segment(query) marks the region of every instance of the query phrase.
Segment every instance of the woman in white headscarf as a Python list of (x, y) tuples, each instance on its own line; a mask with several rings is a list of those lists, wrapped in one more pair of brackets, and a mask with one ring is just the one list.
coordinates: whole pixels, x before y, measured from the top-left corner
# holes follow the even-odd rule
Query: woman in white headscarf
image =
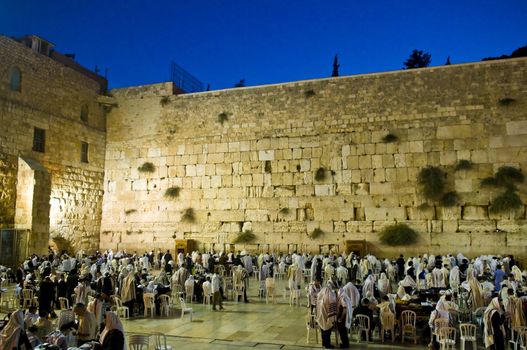
[(484, 313), (483, 317), (484, 329), (484, 337), (485, 347), (488, 348), (492, 346), (496, 350), (505, 350), (505, 344), (503, 324), (503, 311), (497, 297), (494, 297), (491, 301)]
[(29, 341), (26, 333), (24, 329), (24, 317), (23, 310), (20, 309), (12, 313), (7, 324), (4, 328), (0, 334), (0, 349), (4, 350), (21, 349), (33, 349)]
[(100, 338), (100, 342), (102, 345), (102, 350), (127, 350), (125, 339), (123, 326), (117, 314), (110, 311), (106, 312), (105, 327), (101, 333)]
[(377, 283), (377, 287), (381, 298), (385, 295), (391, 292), (391, 289), (390, 282), (385, 273), (381, 273), (380, 277)]

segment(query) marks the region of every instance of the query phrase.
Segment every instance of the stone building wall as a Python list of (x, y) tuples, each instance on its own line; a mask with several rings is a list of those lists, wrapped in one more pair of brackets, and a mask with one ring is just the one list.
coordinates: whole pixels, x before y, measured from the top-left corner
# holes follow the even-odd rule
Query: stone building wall
[[(26, 159), (42, 168), (29, 183), (45, 192), (35, 195), (32, 214), (36, 217), (48, 216), (47, 220), (33, 221), (33, 229), (40, 231), (33, 241), (36, 252), (47, 251), (47, 234), (56, 237), (78, 249), (95, 250), (99, 245), (99, 240), (103, 187), (105, 143), (105, 112), (97, 102), (101, 89), (100, 84), (80, 73), (7, 37), (0, 36), (0, 228), (16, 228), (17, 176), (24, 176), (24, 171), (19, 172), (18, 164), (20, 159)], [(32, 151), (34, 126), (46, 130), (45, 153)], [(10, 70), (16, 66), (22, 73), (21, 92), (11, 91), (9, 84)], [(81, 163), (81, 141), (89, 144), (89, 163)], [(88, 122), (81, 121), (80, 114), (82, 105), (88, 106)], [(49, 177), (49, 186), (39, 186), (45, 177)], [(20, 218), (20, 222), (27, 222), (27, 218)]]
[[(286, 251), (292, 249), (317, 252), (335, 244), (341, 252), (348, 240), (368, 240), (370, 251), (390, 255), (401, 252), (438, 253), (461, 251), (466, 254), (508, 252), (525, 256), (527, 241), (525, 206), (513, 213), (494, 215), (489, 213), (489, 204), (498, 192), (480, 186), (481, 179), (491, 176), (500, 166), (511, 165), (527, 172), (527, 59), (505, 60), (345, 77), (173, 96), (170, 83), (112, 90), (119, 105), (108, 114), (105, 183), (101, 240), (101, 248), (140, 250), (174, 247), (174, 239), (195, 239), (202, 248), (224, 249), (240, 231), (251, 229), (258, 241), (244, 248)], [(448, 189), (458, 191), (460, 204), (448, 209), (433, 202), (429, 208), (418, 207), (425, 201), (416, 180), (419, 170), (429, 165), (440, 166), (447, 174)], [(418, 244), (397, 248), (386, 247), (379, 242), (378, 231), (395, 222), (404, 222), (419, 232)], [(472, 170), (453, 171), (458, 160), (470, 160)], [(174, 186), (181, 188), (179, 197), (174, 199), (164, 196), (166, 189)], [(186, 208), (194, 209), (195, 221), (190, 223), (181, 220)], [(153, 173), (137, 171), (146, 161), (156, 165)], [(325, 168), (325, 179), (318, 181), (313, 178), (319, 168)], [(308, 236), (317, 227), (325, 233), (313, 240)], [(527, 204), (526, 185), (520, 185), (520, 197)], [(387, 134), (397, 135), (395, 143), (382, 141)]]

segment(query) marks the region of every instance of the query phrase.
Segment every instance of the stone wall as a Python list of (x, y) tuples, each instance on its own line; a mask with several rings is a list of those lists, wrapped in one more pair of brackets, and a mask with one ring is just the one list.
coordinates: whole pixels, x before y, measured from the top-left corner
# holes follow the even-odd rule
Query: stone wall
[[(33, 183), (36, 187), (49, 180), (48, 193), (40, 193), (35, 197), (31, 213), (37, 217), (38, 221), (33, 221), (35, 251), (47, 251), (47, 235), (60, 236), (77, 248), (92, 250), (99, 248), (99, 240), (103, 187), (105, 140), (105, 112), (97, 101), (101, 88), (99, 83), (72, 69), (28, 48), (9, 38), (0, 35), (0, 228), (12, 228), (17, 225), (15, 213), (17, 190), (18, 163), (21, 156), (44, 168), (36, 175)], [(32, 151), (34, 126), (46, 130), (45, 153)], [(22, 73), (21, 92), (9, 90), (9, 75), (12, 67), (17, 67)], [(81, 163), (81, 142), (89, 143), (89, 163)], [(80, 112), (83, 105), (88, 106), (88, 122), (81, 121)], [(50, 179), (42, 178), (47, 173)]]
[[(513, 213), (494, 215), (489, 213), (489, 204), (498, 192), (480, 186), (481, 179), (491, 176), (500, 166), (510, 165), (527, 171), (527, 59), (505, 60), (307, 81), (275, 85), (171, 96), (168, 84), (140, 87), (112, 90), (120, 106), (108, 114), (105, 186), (101, 247), (135, 250), (173, 248), (175, 239), (196, 239), (201, 247), (223, 249), (242, 230), (251, 229), (258, 240), (246, 248), (284, 251), (290, 249), (317, 251), (334, 244), (342, 251), (347, 240), (367, 240), (371, 251), (384, 254), (462, 251), (466, 254), (509, 252), (525, 256), (527, 240), (525, 206)], [(435, 203), (426, 209), (421, 206), (425, 201), (416, 180), (419, 171), (429, 165), (438, 166), (447, 173), (448, 190), (456, 190), (460, 197), (459, 205), (446, 209)], [(395, 222), (403, 222), (419, 231), (419, 243), (398, 249), (379, 244), (378, 231)], [(195, 223), (183, 223), (182, 214), (187, 207), (195, 210)], [(472, 162), (472, 170), (453, 170), (459, 159)], [(164, 195), (166, 188), (181, 187), (179, 198), (171, 199)], [(154, 163), (155, 171), (147, 174), (137, 170), (145, 162)], [(321, 238), (311, 239), (309, 235), (316, 227), (324, 230)], [(314, 177), (319, 168), (324, 168), (325, 179), (317, 181)], [(527, 204), (526, 185), (520, 185), (520, 197)], [(385, 142), (387, 134), (396, 135), (397, 141)]]

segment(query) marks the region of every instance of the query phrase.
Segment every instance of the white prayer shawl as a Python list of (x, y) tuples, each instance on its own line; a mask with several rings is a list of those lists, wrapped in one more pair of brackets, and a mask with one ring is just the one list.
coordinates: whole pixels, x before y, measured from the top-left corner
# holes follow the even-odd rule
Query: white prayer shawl
[(183, 253), (181, 251), (179, 254), (178, 252), (177, 259), (178, 267), (182, 267), (183, 266), (185, 262), (185, 258)]
[(122, 302), (126, 303), (126, 302), (136, 299), (135, 283), (134, 276), (132, 273), (128, 273), (124, 278), (122, 282), (121, 295)]
[(327, 264), (324, 271), (325, 279), (326, 280), (330, 280), (333, 275), (334, 277), (335, 272), (335, 268), (330, 264)]
[(81, 303), (87, 306), (87, 302), (88, 296), (92, 293), (92, 289), (88, 286), (86, 285), (82, 282), (80, 282), (74, 290), (76, 297), (76, 303)]
[(7, 324), (4, 328), (0, 334), (0, 349), (4, 350), (18, 349), (18, 345), (21, 333), (24, 328), (24, 319), (23, 310), (18, 310), (12, 313)]
[(358, 307), (360, 303), (360, 293), (353, 283), (352, 282), (348, 282), (345, 286), (341, 288), (344, 293), (346, 293), (349, 298), (353, 308)]
[(400, 283), (403, 287), (410, 287), (414, 289), (418, 288), (417, 287), (417, 285), (415, 281), (411, 276), (407, 275), (405, 277)]
[(368, 292), (369, 293), (372, 295), (374, 294), (375, 280), (373, 276), (374, 275), (369, 275), (364, 282), (362, 290), (362, 293), (363, 297), (367, 296)]
[[(491, 319), (494, 313), (498, 312), (501, 315), (503, 312), (500, 305), (497, 297), (493, 298), (485, 311), (483, 316), (484, 330), (484, 339), (485, 347), (488, 348), (494, 344), (494, 331), (493, 331)], [(501, 331), (503, 332), (503, 328)]]
[(449, 279), (449, 283), (451, 288), (458, 288), (460, 283), (460, 273), (459, 268), (458, 266), (454, 266), (450, 272)]
[(326, 286), (327, 287), (322, 288), (317, 297), (316, 318), (319, 325), (322, 330), (330, 330), (336, 322), (336, 301), (337, 303), (335, 292), (331, 288)]
[(341, 307), (345, 307), (346, 309), (346, 313), (345, 328), (350, 329), (352, 323), (353, 317), (353, 306), (349, 297), (343, 289), (341, 288), (338, 293), (338, 297), (339, 301)]
[[(117, 314), (111, 311), (107, 311), (109, 312), (106, 312), (105, 327), (100, 336), (100, 343), (102, 344), (105, 338), (109, 331), (116, 329), (122, 332), (124, 337), (124, 328)], [(126, 340), (123, 344), (123, 348), (121, 349), (111, 349), (114, 350), (127, 350)]]
[(390, 292), (391, 290), (390, 286), (390, 282), (387, 277), (385, 273), (381, 273), (380, 277), (377, 283), (377, 287), (381, 295), (384, 295)]
[(440, 269), (436, 267), (432, 271), (432, 284), (434, 288), (446, 288), (446, 285), (444, 280), (444, 276)]
[(521, 270), (517, 267), (519, 266), (514, 265), (511, 270), (512, 275), (513, 274), (515, 281), (522, 282), (522, 278), (523, 279)]
[(343, 283), (347, 282), (348, 278), (348, 271), (345, 267), (341, 265), (342, 266), (337, 267), (336, 271), (336, 275), (338, 280), (343, 282)]

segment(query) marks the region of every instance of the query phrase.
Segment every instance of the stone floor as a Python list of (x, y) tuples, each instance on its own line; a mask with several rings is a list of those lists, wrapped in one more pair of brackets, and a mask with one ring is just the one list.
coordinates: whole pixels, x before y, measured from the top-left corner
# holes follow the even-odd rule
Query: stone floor
[[(186, 305), (193, 307), (193, 319), (191, 323), (187, 314), (183, 319), (179, 318), (179, 310), (177, 316), (166, 318), (141, 318), (122, 320), (127, 333), (144, 334), (150, 334), (154, 332), (160, 332), (167, 335), (167, 343), (177, 349), (251, 349), (304, 349), (321, 348), (320, 343), (316, 344), (314, 334), (311, 334), (310, 344), (306, 343), (306, 335), (305, 320), (306, 310), (305, 306), (290, 306), (289, 300), (281, 298), (285, 281), (277, 280), (277, 291), (276, 304), (266, 304), (264, 299), (259, 299), (256, 281), (251, 278), (249, 292), (249, 303), (238, 303), (231, 301), (224, 302), (225, 311), (212, 311), (210, 307), (199, 304)], [(378, 339), (369, 344), (359, 343), (351, 339), (352, 348), (361, 349), (405, 349), (411, 347), (424, 350), (425, 346), (415, 346), (396, 344), (390, 344), (382, 345)], [(305, 305), (305, 294), (302, 303)]]
[[(307, 333), (305, 328), (306, 302), (304, 293), (301, 306), (289, 306), (289, 300), (281, 298), (286, 281), (277, 280), (276, 285), (277, 295), (275, 304), (266, 304), (264, 299), (258, 297), (257, 283), (253, 277), (250, 282), (249, 294), (249, 303), (229, 301), (224, 302), (225, 311), (212, 311), (210, 306), (195, 303), (186, 305), (193, 308), (193, 319), (191, 323), (188, 314), (181, 319), (178, 309), (175, 316), (149, 318), (139, 317), (122, 320), (127, 334), (151, 334), (155, 332), (164, 333), (167, 337), (167, 344), (178, 350), (191, 349), (290, 349), (312, 349), (321, 348), (320, 343), (315, 343), (315, 335), (311, 334), (310, 344), (305, 341)], [(369, 344), (359, 343), (354, 338), (350, 340), (352, 349), (406, 349), (411, 347), (417, 349), (425, 349), (425, 345), (393, 344), (387, 343), (383, 346), (377, 338)], [(153, 337), (150, 341), (153, 350)], [(0, 313), (2, 319), (5, 314)]]

